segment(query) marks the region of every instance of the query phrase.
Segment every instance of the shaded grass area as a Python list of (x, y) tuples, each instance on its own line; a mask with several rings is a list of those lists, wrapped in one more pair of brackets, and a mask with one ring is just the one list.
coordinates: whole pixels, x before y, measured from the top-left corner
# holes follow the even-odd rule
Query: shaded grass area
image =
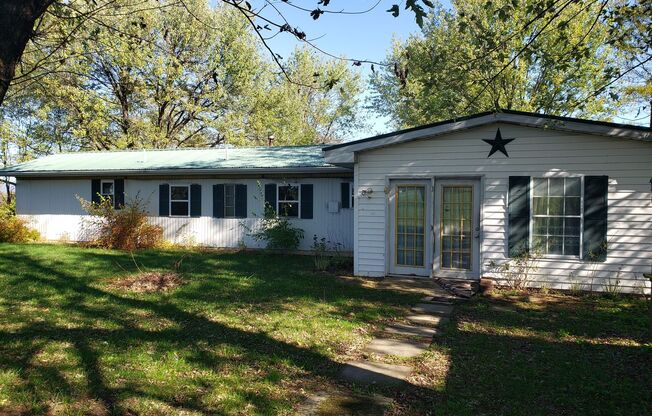
[(454, 317), (441, 336), (436, 338), (429, 352), (418, 360), (414, 381), (432, 390), (431, 402), (415, 400), (416, 405), (406, 405), (413, 412), (462, 415), (571, 415), (580, 414), (603, 415), (652, 415), (652, 347), (647, 332), (649, 316), (647, 302), (641, 298), (593, 296), (576, 297), (563, 295), (519, 294), (498, 293), (490, 297), (476, 297), (471, 301), (456, 306)]
[[(419, 296), (346, 283), (330, 275), (312, 273), (312, 258), (258, 253), (234, 253), (196, 252), (185, 258), (180, 271), (186, 284), (164, 293), (133, 293), (109, 284), (114, 278), (136, 272), (137, 268), (128, 253), (53, 245), (0, 245), (0, 413), (60, 414), (292, 414), (310, 392), (337, 383), (336, 374), (345, 360), (356, 355), (378, 321), (405, 314)], [(141, 270), (168, 270), (184, 253), (172, 251), (146, 251), (134, 256)]]

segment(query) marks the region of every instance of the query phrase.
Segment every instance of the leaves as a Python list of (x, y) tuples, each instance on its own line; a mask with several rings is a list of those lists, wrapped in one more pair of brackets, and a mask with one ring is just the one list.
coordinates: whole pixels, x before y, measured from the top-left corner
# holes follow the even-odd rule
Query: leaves
[(394, 4), (391, 8), (386, 11), (389, 12), (394, 16), (392, 17), (398, 17), (400, 12), (399, 6), (396, 4)]
[(318, 8), (310, 12), (310, 16), (314, 19), (312, 20), (317, 20), (324, 12), (324, 11)]

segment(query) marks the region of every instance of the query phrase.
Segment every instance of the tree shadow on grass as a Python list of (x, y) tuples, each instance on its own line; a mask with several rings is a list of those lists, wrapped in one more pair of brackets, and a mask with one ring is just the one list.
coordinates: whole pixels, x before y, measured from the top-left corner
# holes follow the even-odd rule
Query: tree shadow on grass
[[(334, 383), (339, 383), (338, 375), (342, 365), (313, 349), (301, 347), (277, 340), (262, 332), (249, 332), (213, 321), (197, 312), (190, 312), (172, 302), (173, 297), (143, 298), (119, 295), (88, 284), (94, 280), (81, 278), (76, 274), (69, 274), (61, 264), (50, 265), (37, 258), (24, 255), (14, 261), (11, 267), (30, 271), (21, 278), (41, 289), (45, 297), (55, 296), (56, 300), (41, 302), (70, 315), (70, 321), (35, 319), (28, 315), (19, 329), (0, 332), (0, 370), (13, 369), (22, 375), (24, 385), (33, 405), (32, 412), (44, 412), (48, 406), (47, 400), (55, 393), (69, 401), (79, 399), (80, 395), (101, 402), (104, 409), (111, 414), (129, 414), (132, 410), (124, 403), (136, 397), (163, 403), (171, 409), (188, 410), (209, 414), (231, 413), (220, 406), (219, 399), (209, 404), (203, 395), (216, 394), (215, 388), (229, 390), (229, 395), (241, 398), (231, 406), (249, 406), (252, 413), (275, 414), (288, 405), (288, 398), (274, 391), (270, 383), (253, 386), (248, 385), (275, 369), (284, 374), (284, 378), (314, 377)], [(46, 380), (31, 386), (33, 370), (28, 370), (42, 345), (53, 342), (61, 342), (74, 348), (84, 379), (83, 388), (58, 373), (58, 366), (40, 366), (49, 374)], [(151, 381), (139, 361), (132, 363), (116, 362), (116, 357), (129, 357), (130, 352), (148, 351), (144, 357), (138, 356), (138, 360), (153, 360), (166, 359), (166, 354), (180, 354), (187, 366), (177, 373), (191, 372), (214, 373), (210, 376), (189, 376), (187, 382), (168, 385), (155, 374)], [(129, 311), (140, 311), (168, 323), (161, 328), (145, 329), (123, 316)], [(377, 289), (353, 289), (332, 295), (349, 299), (355, 295), (371, 301), (379, 301), (389, 296), (379, 296)], [(297, 289), (297, 297), (318, 297), (318, 290), (309, 288), (302, 292), (298, 283), (287, 287), (289, 291)], [(88, 255), (105, 266), (115, 261), (115, 255), (102, 256), (94, 252)], [(114, 374), (117, 366), (135, 365), (122, 379)], [(29, 301), (38, 298), (38, 290), (19, 295), (17, 301)], [(197, 264), (195, 270), (208, 270), (213, 263), (207, 260), (206, 264)], [(264, 278), (261, 287), (245, 288), (244, 292), (266, 290)], [(244, 267), (260, 267), (261, 258)], [(282, 298), (292, 299), (291, 293), (283, 291)], [(136, 379), (144, 383), (134, 383), (129, 375)], [(273, 284), (284, 279), (271, 279)], [(209, 301), (200, 294), (202, 302)], [(237, 379), (228, 382), (229, 376)], [(18, 285), (26, 282), (14, 281)]]

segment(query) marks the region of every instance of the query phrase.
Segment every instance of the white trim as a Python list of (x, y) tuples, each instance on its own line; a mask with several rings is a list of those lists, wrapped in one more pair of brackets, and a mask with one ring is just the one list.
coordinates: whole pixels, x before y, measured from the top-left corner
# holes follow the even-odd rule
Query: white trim
[[(537, 179), (546, 179), (548, 188), (546, 193), (549, 197), (550, 179), (564, 179), (564, 187), (563, 206), (564, 215), (559, 216), (551, 215), (536, 215), (540, 218), (579, 218), (580, 222), (579, 229), (579, 234), (578, 255), (554, 254), (542, 253), (542, 258), (547, 259), (581, 259), (583, 250), (584, 213), (584, 175), (571, 175), (553, 176), (530, 176), (530, 185), (529, 199), (530, 204), (529, 227), (529, 247), (533, 249), (534, 231), (534, 181)], [(565, 182), (567, 178), (576, 178), (580, 179), (580, 212), (579, 216), (573, 215), (565, 215)], [(564, 239), (566, 238), (565, 231), (565, 220), (562, 224), (564, 235), (554, 237), (562, 237), (562, 252), (565, 244)], [(548, 238), (551, 235), (545, 234)]]
[[(115, 204), (115, 180), (113, 179), (101, 179), (100, 182), (100, 190), (99, 194), (104, 198), (105, 198), (110, 195), (112, 203), (113, 204)], [(105, 184), (106, 183), (111, 183), (112, 193), (110, 194), (104, 194), (103, 191), (103, 184)]]
[[(301, 219), (301, 184), (295, 183), (280, 183), (282, 184), (276, 183), (276, 212), (279, 217), (290, 218), (294, 218)], [(280, 211), (279, 206), (281, 202), (288, 203), (292, 203), (297, 202), (297, 216), (287, 216), (281, 215)], [(281, 200), (279, 187), (296, 187), (298, 192), (297, 193), (297, 200)]]
[[(190, 184), (169, 184), (169, 217), (176, 218), (190, 218), (190, 213), (191, 195)], [(188, 215), (172, 215), (172, 202), (186, 202), (188, 207)], [(187, 188), (188, 192), (188, 200), (172, 200), (172, 188), (174, 187), (179, 187), (179, 188), (183, 187)]]

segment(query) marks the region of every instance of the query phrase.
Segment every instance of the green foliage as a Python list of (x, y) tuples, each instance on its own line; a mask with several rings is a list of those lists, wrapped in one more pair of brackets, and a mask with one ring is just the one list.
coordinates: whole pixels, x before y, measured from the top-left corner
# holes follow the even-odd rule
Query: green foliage
[(83, 230), (89, 246), (111, 249), (132, 250), (144, 249), (159, 246), (163, 241), (163, 231), (161, 227), (148, 223), (147, 214), (144, 201), (138, 196), (130, 200), (120, 209), (115, 209), (112, 199), (102, 197), (99, 203), (90, 202), (78, 197), (83, 209), (92, 216), (83, 222)]
[(620, 50), (607, 43), (610, 35), (608, 25), (601, 17), (600, 3), (585, 1), (573, 2), (555, 7), (533, 0), (516, 1), (502, 0), (487, 2), (479, 0), (463, 1), (452, 1), (452, 10), (439, 9), (427, 19), (421, 35), (412, 36), (404, 42), (395, 42), (387, 58), (391, 65), (378, 72), (371, 81), (374, 94), (373, 104), (402, 127), (417, 125), (476, 112), (502, 108), (541, 112), (550, 114), (608, 118), (614, 111), (618, 101), (604, 91), (593, 94), (609, 81), (622, 63)]
[(535, 248), (530, 250), (523, 250), (517, 255), (512, 257), (509, 261), (499, 264), (492, 260), (489, 263), (489, 268), (493, 271), (501, 276), (504, 284), (509, 289), (519, 291), (527, 289), (532, 279), (533, 275), (538, 269), (538, 263), (542, 257), (542, 253), (539, 249)]
[(343, 246), (341, 243), (332, 242), (324, 237), (320, 239), (317, 235), (313, 235), (313, 243), (311, 247), (313, 254), (315, 269), (319, 271), (345, 271), (350, 272), (352, 268), (352, 258), (342, 254), (341, 250)]
[(21, 243), (36, 241), (40, 239), (40, 235), (37, 231), (30, 228), (24, 220), (16, 216), (15, 211), (15, 203), (0, 202), (0, 242)]
[[(36, 153), (49, 153), (60, 150), (188, 147), (209, 146), (227, 142), (238, 145), (264, 145), (270, 132), (275, 135), (277, 144), (305, 144), (332, 141), (345, 134), (358, 123), (361, 80), (344, 62), (322, 60), (306, 49), (298, 49), (283, 61), (287, 72), (291, 75), (292, 83), (274, 67), (246, 19), (232, 6), (219, 3), (214, 7), (206, 0), (165, 1), (147, 0), (136, 2), (118, 0), (94, 12), (92, 19), (46, 15), (41, 25), (44, 30), (39, 45), (31, 44), (25, 54), (25, 68), (36, 66), (35, 73), (17, 76), (38, 76), (39, 82), (12, 89), (7, 104), (13, 112), (14, 130), (22, 132)], [(71, 35), (62, 49), (55, 46), (62, 33)], [(82, 25), (76, 31), (71, 21)], [(31, 120), (23, 125), (20, 120)]]
[(304, 230), (294, 226), (287, 217), (279, 217), (274, 209), (266, 203), (264, 217), (259, 229), (255, 231), (251, 234), (254, 239), (266, 242), (266, 248), (271, 249), (296, 250), (304, 236)]

